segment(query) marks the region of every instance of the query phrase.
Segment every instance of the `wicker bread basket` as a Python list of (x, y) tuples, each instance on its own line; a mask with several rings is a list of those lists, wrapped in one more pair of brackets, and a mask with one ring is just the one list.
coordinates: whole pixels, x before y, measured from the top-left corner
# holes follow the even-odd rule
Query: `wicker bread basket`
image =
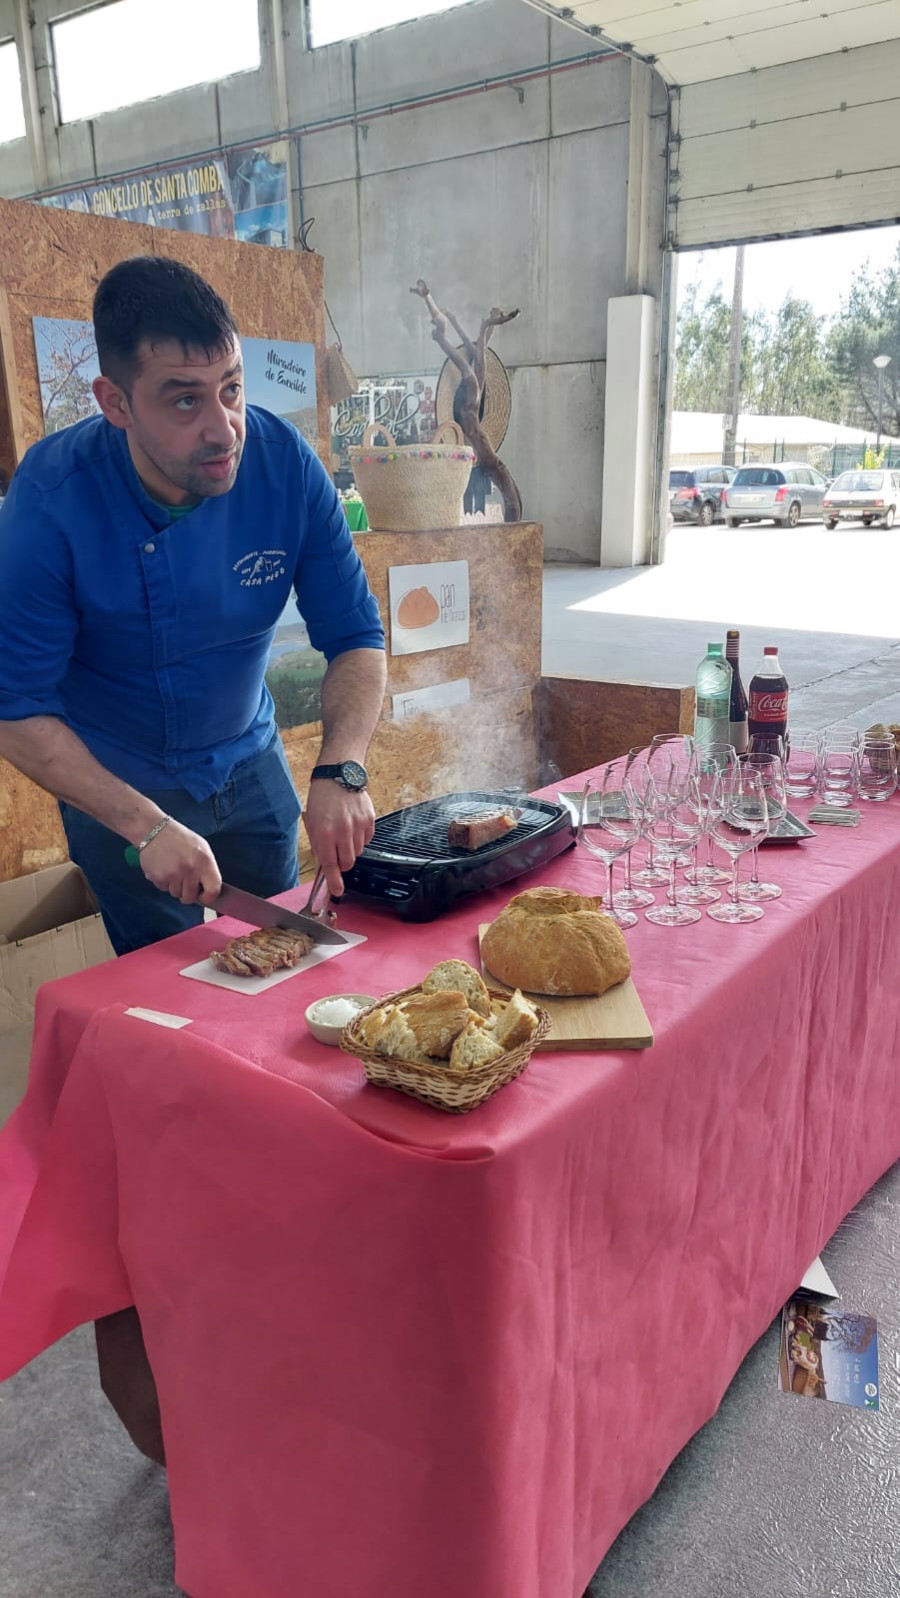
[[(461, 523), (464, 491), (475, 459), (474, 451), (465, 444), (462, 432), (456, 423), (447, 423), (439, 429), (431, 443), (397, 446), (390, 431), (377, 423), (367, 428), (361, 445), (349, 446), (350, 462), (371, 529), (383, 531), (418, 531), (455, 527)], [(374, 439), (382, 435), (388, 442), (386, 446), (374, 445)]]
[[(365, 1044), (360, 1034), (361, 1022), (373, 1007), (358, 1013), (343, 1030), (340, 1040), (341, 1049), (362, 1061), (367, 1079), (374, 1084), (392, 1087), (440, 1110), (452, 1113), (464, 1113), (480, 1105), (524, 1070), (537, 1043), (545, 1037), (550, 1027), (550, 1017), (545, 1009), (535, 1005), (539, 1024), (534, 1036), (524, 1045), (506, 1052), (488, 1064), (473, 1068), (464, 1074), (452, 1073), (444, 1062), (432, 1064), (405, 1061), (379, 1054)], [(421, 993), (421, 986), (416, 986), (389, 994), (378, 1001), (378, 1008)], [(490, 998), (501, 1002), (509, 1000), (511, 994), (488, 988)]]

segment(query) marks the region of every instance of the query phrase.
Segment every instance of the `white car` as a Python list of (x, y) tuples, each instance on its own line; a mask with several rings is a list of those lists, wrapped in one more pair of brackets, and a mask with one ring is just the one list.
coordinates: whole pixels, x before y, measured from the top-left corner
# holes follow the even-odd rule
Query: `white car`
[(885, 528), (893, 527), (900, 505), (900, 471), (884, 469), (851, 469), (840, 474), (828, 490), (823, 502), (823, 518), (827, 527), (832, 530), (840, 520), (862, 521), (863, 525), (870, 526), (876, 520)]

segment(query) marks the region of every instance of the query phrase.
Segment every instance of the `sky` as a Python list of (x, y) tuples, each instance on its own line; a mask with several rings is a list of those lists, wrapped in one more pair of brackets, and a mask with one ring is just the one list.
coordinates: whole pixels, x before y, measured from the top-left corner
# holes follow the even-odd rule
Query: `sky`
[(465, 0), (311, 0), (311, 19), (313, 43), (318, 46), (349, 36), (450, 9)]
[[(818, 315), (832, 315), (839, 310), (841, 297), (848, 292), (852, 277), (867, 259), (876, 273), (891, 261), (900, 242), (900, 227), (892, 226), (785, 241), (748, 245), (745, 253), (744, 310), (777, 309), (789, 292), (810, 302)], [(730, 301), (733, 285), (735, 251), (732, 247), (698, 252), (684, 252), (678, 256), (678, 291), (679, 303), (691, 282), (699, 283), (702, 297), (720, 282), (725, 298)]]

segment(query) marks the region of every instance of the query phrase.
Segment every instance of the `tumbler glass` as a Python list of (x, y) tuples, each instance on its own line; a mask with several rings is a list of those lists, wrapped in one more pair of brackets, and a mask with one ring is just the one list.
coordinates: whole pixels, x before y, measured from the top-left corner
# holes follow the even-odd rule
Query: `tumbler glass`
[(887, 800), (896, 790), (898, 782), (895, 744), (893, 737), (866, 734), (859, 758), (859, 797), (864, 800), (878, 802)]
[(824, 805), (836, 808), (846, 808), (851, 806), (858, 793), (859, 765), (859, 735), (851, 729), (842, 727), (827, 729), (823, 739), (820, 770), (820, 794)]
[(814, 799), (819, 789), (822, 735), (813, 731), (792, 732), (783, 758), (785, 793), (790, 797)]

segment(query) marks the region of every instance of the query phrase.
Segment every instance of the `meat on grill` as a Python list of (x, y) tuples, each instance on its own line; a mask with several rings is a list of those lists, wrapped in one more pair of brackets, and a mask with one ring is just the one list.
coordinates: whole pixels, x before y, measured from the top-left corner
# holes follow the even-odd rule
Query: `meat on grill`
[(261, 928), (249, 934), (231, 939), (219, 949), (213, 951), (210, 956), (211, 963), (218, 969), (237, 976), (269, 976), (276, 970), (296, 966), (314, 946), (314, 939), (300, 932), (291, 929), (273, 928)]
[(502, 837), (517, 826), (520, 813), (510, 809), (494, 809), (476, 813), (464, 818), (450, 821), (448, 828), (448, 846), (474, 851)]

